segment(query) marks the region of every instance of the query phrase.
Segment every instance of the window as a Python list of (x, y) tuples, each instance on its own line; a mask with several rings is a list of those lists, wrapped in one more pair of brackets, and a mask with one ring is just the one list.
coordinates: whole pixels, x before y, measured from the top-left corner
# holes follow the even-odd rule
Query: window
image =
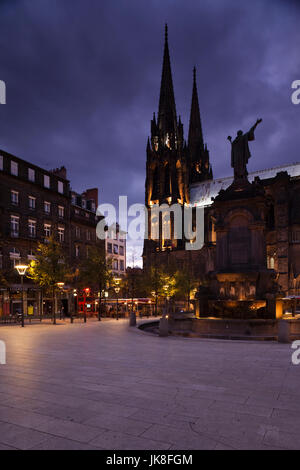
[(58, 215), (60, 218), (64, 218), (64, 206), (58, 206)]
[(11, 190), (11, 203), (15, 205), (18, 205), (19, 203), (19, 193), (17, 191)]
[(20, 251), (16, 248), (14, 247), (10, 249), (10, 258), (12, 262), (12, 266), (14, 267), (19, 263), (20, 259)]
[(91, 235), (90, 231), (87, 230), (86, 235), (87, 241), (90, 241), (91, 239)]
[(46, 188), (50, 188), (50, 177), (48, 175), (44, 175), (44, 187)]
[(114, 270), (118, 270), (118, 260), (113, 260), (112, 265), (112, 269)]
[(274, 269), (275, 267), (275, 260), (274, 256), (267, 256), (267, 268), (270, 269)]
[(32, 210), (34, 210), (36, 207), (36, 198), (31, 196), (28, 197), (29, 208)]
[(85, 210), (86, 206), (86, 200), (84, 199), (82, 199), (82, 208), (84, 208)]
[(44, 235), (47, 239), (48, 238), (51, 236), (51, 224), (44, 224)]
[(79, 245), (75, 245), (75, 256), (78, 257), (80, 256), (80, 249)]
[(51, 203), (46, 201), (44, 201), (44, 212), (48, 214), (50, 214), (51, 210)]
[(124, 261), (122, 260), (120, 260), (120, 270), (123, 271), (124, 271)]
[(119, 246), (119, 253), (122, 257), (124, 254), (124, 247), (123, 246)]
[(77, 225), (75, 229), (76, 238), (80, 238), (80, 229)]
[(4, 156), (0, 155), (0, 170), (3, 170), (3, 157)]
[(14, 237), (18, 237), (19, 235), (19, 217), (17, 216), (13, 216), (12, 214), (11, 219), (11, 236)]
[(36, 181), (35, 180), (35, 170), (30, 168), (28, 168), (28, 180), (32, 182)]
[(108, 243), (107, 246), (107, 251), (108, 253), (112, 253), (112, 243)]
[(65, 235), (65, 231), (64, 227), (59, 227), (58, 230), (58, 234), (59, 240), (61, 243), (64, 242)]
[(15, 176), (18, 176), (18, 163), (17, 163), (13, 161), (11, 161), (11, 174)]
[(31, 238), (35, 238), (36, 236), (36, 221), (34, 220), (29, 219), (28, 222), (28, 227), (29, 235)]
[(31, 249), (28, 254), (27, 256), (28, 260), (32, 261), (35, 260), (36, 260), (36, 258), (34, 250)]
[(64, 185), (62, 181), (58, 181), (58, 192), (62, 194), (63, 194), (64, 190)]
[(119, 248), (117, 244), (116, 246), (114, 243), (113, 248), (113, 250), (114, 254), (118, 254), (119, 253), (119, 249), (117, 248)]

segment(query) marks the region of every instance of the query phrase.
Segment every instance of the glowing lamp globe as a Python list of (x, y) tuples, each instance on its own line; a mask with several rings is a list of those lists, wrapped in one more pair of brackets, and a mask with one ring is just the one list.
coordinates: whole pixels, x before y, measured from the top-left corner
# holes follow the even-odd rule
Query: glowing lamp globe
[(26, 272), (27, 268), (28, 270), (28, 265), (23, 264), (25, 265), (19, 264), (21, 265), (16, 265), (15, 267), (18, 272), (18, 273), (20, 276), (24, 276)]

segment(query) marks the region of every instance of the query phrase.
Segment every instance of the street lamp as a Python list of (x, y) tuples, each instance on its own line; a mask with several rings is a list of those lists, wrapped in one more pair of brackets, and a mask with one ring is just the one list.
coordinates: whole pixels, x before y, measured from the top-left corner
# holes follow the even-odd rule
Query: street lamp
[(24, 289), (23, 285), (24, 275), (25, 275), (28, 268), (28, 265), (22, 264), (18, 264), (20, 265), (16, 265), (15, 267), (18, 273), (21, 277), (21, 282), (22, 300), (22, 327), (24, 327)]
[(90, 292), (90, 288), (85, 288), (84, 290), (85, 294), (84, 299), (84, 323), (86, 323), (87, 319), (87, 311), (86, 298), (89, 296)]
[[(63, 282), (57, 282), (56, 284), (60, 291), (60, 295), (65, 285), (65, 283)], [(61, 305), (60, 306), (60, 321), (61, 319)], [(60, 299), (60, 304), (61, 304), (61, 300)]]
[(166, 301), (165, 314), (166, 315), (168, 314), (169, 300), (170, 299), (169, 292), (169, 286), (170, 288), (169, 284), (165, 284), (163, 288), (164, 288), (165, 293), (166, 297)]
[(117, 295), (117, 305), (116, 320), (119, 320), (119, 303), (118, 301), (119, 297), (118, 295), (120, 291), (120, 287), (119, 285), (121, 281), (121, 278), (115, 278), (115, 282), (116, 286), (114, 288)]

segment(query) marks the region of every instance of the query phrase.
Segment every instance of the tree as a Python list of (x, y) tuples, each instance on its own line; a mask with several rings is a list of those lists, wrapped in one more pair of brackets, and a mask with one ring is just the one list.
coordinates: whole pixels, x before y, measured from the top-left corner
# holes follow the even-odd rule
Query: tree
[(176, 285), (176, 294), (182, 298), (187, 302), (187, 308), (189, 311), (190, 300), (191, 294), (199, 283), (192, 274), (190, 269), (185, 268), (184, 270), (178, 271), (175, 273)]
[(169, 300), (171, 298), (173, 298), (176, 293), (176, 281), (175, 274), (166, 271), (155, 265), (151, 267), (150, 271), (145, 274), (145, 282), (147, 286), (147, 290), (149, 294), (155, 297), (155, 314), (157, 314), (157, 310), (158, 302), (159, 297)]
[(101, 246), (96, 245), (89, 250), (89, 254), (88, 258), (84, 260), (80, 267), (79, 272), (80, 279), (88, 284), (97, 288), (99, 293), (98, 316), (100, 322), (101, 316), (103, 293), (108, 286), (112, 281), (113, 277), (111, 269), (111, 263), (106, 260), (105, 252)]
[(52, 237), (50, 237), (47, 243), (39, 243), (37, 250), (36, 260), (32, 261), (29, 268), (27, 276), (39, 285), (42, 289), (51, 292), (53, 301), (53, 323), (56, 324), (56, 315), (55, 308), (56, 292), (58, 289), (57, 283), (64, 282), (67, 269), (64, 254), (61, 245)]

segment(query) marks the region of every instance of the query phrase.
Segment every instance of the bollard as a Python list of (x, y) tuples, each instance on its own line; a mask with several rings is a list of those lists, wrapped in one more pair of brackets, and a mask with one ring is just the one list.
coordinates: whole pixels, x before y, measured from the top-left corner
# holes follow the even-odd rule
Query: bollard
[(159, 336), (164, 337), (168, 336), (169, 332), (169, 326), (168, 315), (165, 316), (164, 316), (160, 319), (159, 328)]
[(286, 320), (279, 320), (278, 325), (278, 342), (283, 343), (290, 343), (290, 322)]
[(130, 315), (130, 317), (129, 326), (132, 327), (136, 326), (136, 316), (135, 312), (131, 312)]

